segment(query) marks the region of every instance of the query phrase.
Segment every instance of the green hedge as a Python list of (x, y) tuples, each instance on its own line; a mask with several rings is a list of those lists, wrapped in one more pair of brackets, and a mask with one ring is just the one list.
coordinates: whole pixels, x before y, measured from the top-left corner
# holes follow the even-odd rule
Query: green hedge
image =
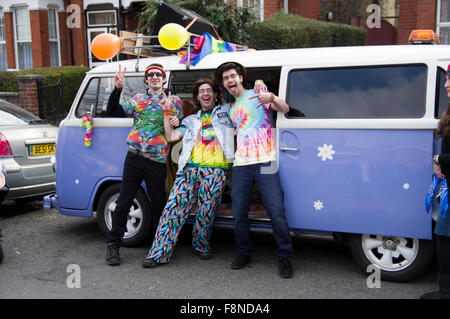
[(37, 68), (20, 71), (0, 71), (0, 92), (18, 92), (18, 83), (16, 77), (17, 75), (34, 74), (45, 75), (44, 84), (47, 85), (52, 85), (56, 84), (58, 80), (61, 80), (63, 96), (63, 107), (66, 112), (71, 106), (73, 100), (87, 71), (89, 71), (89, 67), (71, 66), (63, 66), (61, 67), (55, 67)]
[(262, 50), (263, 49), (298, 48), (315, 47), (352, 46), (365, 45), (366, 33), (365, 29), (348, 25), (321, 21), (305, 18), (298, 15), (288, 14), (280, 12), (268, 19), (261, 22), (256, 23), (249, 28), (250, 38), (248, 45), (249, 47)]

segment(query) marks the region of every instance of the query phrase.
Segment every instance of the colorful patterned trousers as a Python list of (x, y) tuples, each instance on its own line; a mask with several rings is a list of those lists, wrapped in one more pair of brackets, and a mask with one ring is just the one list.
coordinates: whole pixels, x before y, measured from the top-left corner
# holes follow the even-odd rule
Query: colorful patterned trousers
[(188, 217), (194, 208), (195, 210), (195, 223), (193, 228), (192, 241), (192, 245), (197, 252), (206, 253), (211, 251), (210, 239), (214, 220), (214, 214), (217, 207), (220, 203), (223, 189), (224, 189), (226, 176), (225, 170), (221, 168), (201, 167), (191, 167), (187, 166), (182, 175), (176, 178), (167, 203), (160, 219), (153, 243), (146, 258), (152, 259), (157, 263), (165, 263), (170, 262), (179, 233)]

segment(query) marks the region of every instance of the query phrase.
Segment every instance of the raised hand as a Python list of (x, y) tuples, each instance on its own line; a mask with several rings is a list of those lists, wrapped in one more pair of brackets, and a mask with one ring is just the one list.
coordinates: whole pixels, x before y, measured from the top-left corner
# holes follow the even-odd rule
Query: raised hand
[(257, 93), (269, 92), (268, 91), (266, 84), (261, 80), (256, 80), (254, 84), (254, 91)]
[(172, 95), (170, 91), (168, 96), (167, 97), (164, 91), (163, 92), (163, 97), (159, 102), (163, 110), (170, 110), (170, 107), (172, 103)]
[(267, 109), (272, 101), (273, 103), (274, 97), (273, 93), (267, 92), (262, 92), (264, 93), (259, 93), (249, 98), (249, 100), (252, 99), (257, 98), (260, 104), (255, 107), (258, 108), (263, 105), (265, 106), (267, 105), (267, 107), (266, 107)]
[(123, 88), (124, 76), (125, 76), (126, 68), (126, 66), (123, 70), (122, 72), (121, 67), (121, 66), (119, 63), (119, 70), (114, 76), (114, 86), (117, 88)]

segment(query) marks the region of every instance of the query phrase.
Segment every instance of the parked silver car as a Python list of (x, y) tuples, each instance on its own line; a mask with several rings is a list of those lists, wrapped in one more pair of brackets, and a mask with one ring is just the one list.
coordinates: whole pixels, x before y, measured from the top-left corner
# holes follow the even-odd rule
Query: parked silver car
[(20, 199), (40, 197), (55, 191), (55, 175), (50, 160), (51, 156), (55, 154), (55, 144), (58, 128), (48, 124), (43, 120), (36, 116), (11, 103), (0, 99), (0, 160), (6, 169), (8, 180), (9, 191), (5, 199)]

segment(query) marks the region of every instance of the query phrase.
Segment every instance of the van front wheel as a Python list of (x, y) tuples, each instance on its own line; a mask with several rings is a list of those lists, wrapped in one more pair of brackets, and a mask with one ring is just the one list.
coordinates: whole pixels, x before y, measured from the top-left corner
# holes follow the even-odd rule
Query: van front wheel
[[(145, 194), (142, 190), (138, 190), (129, 212), (126, 227), (127, 229), (122, 240), (122, 245), (130, 247), (144, 244), (151, 233), (152, 225), (152, 217), (150, 205)], [(112, 227), (112, 214), (115, 209), (120, 190), (120, 184), (115, 184), (108, 187), (102, 194), (98, 202), (97, 215), (97, 224), (104, 235), (107, 236)]]
[(380, 269), (381, 279), (385, 281), (400, 282), (409, 281), (421, 273), (431, 264), (434, 253), (434, 248), (433, 241), (391, 236), (367, 235), (368, 234), (358, 235), (350, 235), (350, 246), (352, 254), (356, 262), (361, 266), (363, 271), (366, 272), (367, 268), (371, 264)]

